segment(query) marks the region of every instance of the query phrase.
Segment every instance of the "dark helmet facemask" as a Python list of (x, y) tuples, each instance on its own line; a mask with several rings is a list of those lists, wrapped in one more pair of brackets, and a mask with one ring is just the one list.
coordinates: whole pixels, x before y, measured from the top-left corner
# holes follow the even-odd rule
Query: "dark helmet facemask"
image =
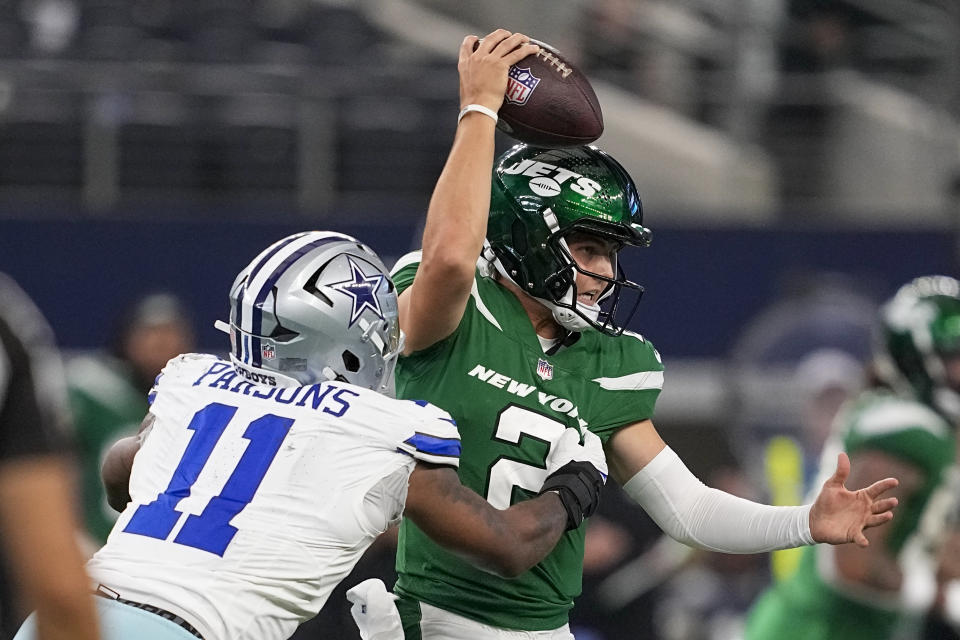
[[(559, 267), (544, 276), (542, 286), (531, 281), (521, 282), (520, 274), (515, 269), (507, 270), (493, 248), (486, 241), (481, 262), (487, 262), (502, 276), (513, 282), (539, 302), (551, 310), (554, 318), (559, 325), (569, 331), (579, 332), (591, 327), (609, 335), (616, 336), (622, 333), (637, 309), (644, 290), (643, 286), (628, 280), (616, 257), (620, 249), (627, 244), (642, 246), (649, 244), (650, 232), (644, 227), (638, 239), (633, 235), (627, 236), (620, 227), (593, 220), (578, 220), (565, 229), (561, 229), (554, 213), (548, 208), (541, 213), (550, 233), (544, 244), (554, 259), (553, 263)], [(576, 262), (567, 243), (567, 237), (579, 234), (596, 237), (616, 244), (617, 248), (612, 257), (614, 277), (593, 272), (583, 268)], [(576, 283), (577, 272), (607, 284), (593, 305), (580, 302)]]

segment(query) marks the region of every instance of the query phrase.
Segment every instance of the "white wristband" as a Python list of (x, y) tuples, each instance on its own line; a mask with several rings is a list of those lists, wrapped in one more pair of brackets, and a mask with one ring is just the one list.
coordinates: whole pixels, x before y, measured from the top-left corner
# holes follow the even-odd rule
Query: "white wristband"
[(459, 113), (457, 122), (459, 124), (466, 114), (472, 111), (475, 111), (483, 114), (493, 119), (494, 123), (498, 123), (498, 117), (497, 113), (485, 106), (478, 104), (467, 104)]

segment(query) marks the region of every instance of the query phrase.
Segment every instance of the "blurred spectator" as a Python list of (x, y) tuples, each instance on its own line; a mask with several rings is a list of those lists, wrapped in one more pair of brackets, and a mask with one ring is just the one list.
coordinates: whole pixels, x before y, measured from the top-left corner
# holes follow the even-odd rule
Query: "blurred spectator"
[(822, 0), (791, 0), (788, 4), (791, 20), (784, 34), (781, 52), (783, 69), (787, 72), (814, 72), (823, 71), (847, 65), (851, 60), (853, 41), (852, 32), (857, 22), (855, 10), (841, 3)]
[(179, 354), (194, 351), (194, 332), (190, 318), (181, 301), (170, 293), (155, 293), (140, 299), (122, 314), (112, 337), (108, 353), (77, 357), (68, 363), (67, 372), (71, 405), (74, 415), (81, 459), (84, 521), (93, 543), (98, 547), (106, 540), (117, 515), (107, 504), (100, 477), (100, 466), (104, 453), (118, 439), (136, 433), (148, 408), (147, 395), (156, 377), (169, 359)]
[(43, 55), (56, 55), (61, 53), (69, 47), (75, 37), (79, 22), (79, 10), (77, 4), (72, 0), (25, 0), (20, 7), (24, 19), (30, 26), (30, 40), (31, 48), (37, 53)]
[(736, 448), (745, 472), (755, 485), (768, 493), (773, 504), (800, 504), (816, 471), (822, 446), (833, 418), (843, 401), (855, 394), (863, 385), (863, 367), (870, 358), (878, 304), (862, 293), (863, 288), (844, 277), (828, 273), (810, 273), (796, 278), (785, 286), (782, 294), (755, 317), (746, 327), (731, 352), (731, 361), (736, 371), (737, 406), (733, 437), (741, 444)]
[[(724, 554), (701, 551), (683, 544), (664, 534), (645, 512), (616, 485), (607, 485), (597, 514), (592, 517), (585, 539), (583, 591), (570, 615), (571, 629), (578, 640), (633, 640), (637, 638), (656, 638), (660, 640), (724, 640), (736, 638), (749, 605), (767, 583), (768, 574), (765, 554)], [(711, 485), (746, 499), (757, 499), (757, 492), (740, 470), (725, 433), (714, 424), (690, 423), (668, 423), (664, 431), (696, 473)]]
[[(662, 640), (736, 640), (741, 638), (746, 614), (751, 604), (768, 583), (768, 567), (765, 554), (730, 554), (712, 553), (690, 549), (690, 555), (663, 587), (656, 605), (655, 617), (656, 637)], [(710, 485), (746, 499), (757, 500), (761, 497), (739, 468), (726, 463), (706, 477)]]
[[(863, 362), (843, 349), (824, 348), (812, 351), (798, 363), (793, 375), (794, 385), (801, 397), (800, 434), (804, 451), (808, 454), (805, 460), (806, 478), (811, 478), (815, 471), (816, 460), (829, 434), (834, 419), (843, 404), (858, 393), (864, 386)], [(811, 489), (808, 483), (804, 489)]]
[(35, 608), (40, 640), (92, 640), (98, 636), (92, 598), (75, 535), (79, 528), (73, 514), (75, 502), (72, 493), (73, 469), (65, 451), (68, 417), (62, 370), (49, 328), (39, 312), (10, 278), (0, 273), (0, 531), (5, 563), (13, 582), (0, 575), (0, 637), (9, 638), (22, 620), (24, 611)]
[[(663, 556), (677, 547), (688, 548), (665, 536), (639, 505), (632, 501), (618, 485), (612, 483), (605, 486), (600, 507), (591, 520), (586, 532), (584, 548), (583, 591), (570, 614), (571, 630), (579, 640), (623, 640), (640, 637), (654, 637), (653, 608), (657, 587), (676, 570), (676, 563)], [(661, 537), (669, 541), (666, 547), (653, 547)]]
[[(870, 357), (877, 305), (845, 276), (829, 273), (810, 273), (793, 277), (785, 286), (783, 293), (750, 322), (735, 345), (731, 359), (737, 371), (737, 393), (738, 407), (733, 436), (742, 445), (737, 449), (745, 472), (755, 486), (768, 496), (772, 505), (802, 505), (816, 475), (822, 449), (834, 418), (841, 405), (856, 394), (864, 384), (863, 368)], [(771, 554), (770, 567), (775, 580), (786, 578), (796, 570), (801, 560), (802, 549), (784, 549)]]

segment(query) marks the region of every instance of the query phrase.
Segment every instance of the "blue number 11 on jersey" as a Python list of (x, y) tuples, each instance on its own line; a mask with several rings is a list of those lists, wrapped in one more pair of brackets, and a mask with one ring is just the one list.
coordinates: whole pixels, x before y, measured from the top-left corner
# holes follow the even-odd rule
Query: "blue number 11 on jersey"
[[(238, 529), (228, 523), (249, 504), (293, 423), (294, 419), (268, 414), (250, 422), (242, 436), (250, 442), (219, 495), (212, 498), (200, 515), (189, 515), (173, 542), (210, 552), (222, 556)], [(194, 415), (188, 427), (194, 433), (166, 489), (153, 501), (138, 508), (123, 531), (166, 540), (183, 514), (175, 508), (180, 501), (189, 496), (193, 486), (227, 426), (237, 412), (237, 407), (212, 402)]]

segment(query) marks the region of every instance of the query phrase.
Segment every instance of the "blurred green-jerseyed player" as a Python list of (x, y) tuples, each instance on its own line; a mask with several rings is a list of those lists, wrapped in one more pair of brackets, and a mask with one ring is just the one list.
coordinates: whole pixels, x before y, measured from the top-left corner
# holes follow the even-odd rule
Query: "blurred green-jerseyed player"
[(936, 589), (929, 546), (937, 537), (937, 527), (942, 527), (952, 499), (930, 500), (946, 478), (946, 469), (955, 461), (955, 426), (960, 409), (960, 282), (945, 276), (931, 276), (917, 279), (906, 285), (883, 307), (874, 385), (845, 407), (836, 418), (833, 434), (825, 446), (823, 462), (828, 465), (840, 450), (846, 451), (855, 465), (858, 483), (889, 474), (899, 477), (897, 518), (891, 525), (872, 530), (870, 547), (818, 547), (805, 549), (797, 573), (767, 591), (749, 614), (747, 640), (826, 640), (834, 638), (884, 640), (913, 625), (931, 604)]

